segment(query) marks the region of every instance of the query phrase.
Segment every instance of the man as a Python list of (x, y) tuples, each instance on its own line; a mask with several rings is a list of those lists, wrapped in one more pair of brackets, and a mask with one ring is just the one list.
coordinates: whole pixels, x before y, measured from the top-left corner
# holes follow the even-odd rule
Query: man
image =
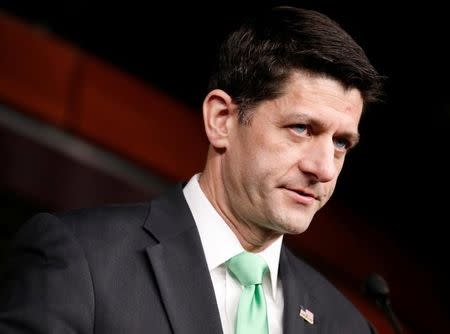
[[(371, 333), (370, 326), (357, 310), (324, 278), (283, 246), (282, 241), (284, 233), (302, 233), (307, 229), (314, 215), (328, 200), (333, 192), (347, 153), (358, 141), (358, 125), (364, 106), (376, 100), (380, 84), (379, 77), (361, 49), (337, 24), (317, 12), (280, 6), (264, 13), (235, 30), (222, 45), (210, 88), (203, 105), (205, 131), (210, 142), (205, 168), (185, 185), (179, 185), (163, 196), (149, 203), (77, 210), (55, 214), (42, 213), (32, 218), (19, 232), (10, 267), (3, 278), (3, 290), (0, 302), (0, 333), (282, 333)], [(233, 264), (242, 253), (250, 258), (247, 267), (256, 268), (255, 262), (261, 262), (259, 282), (244, 284)]]

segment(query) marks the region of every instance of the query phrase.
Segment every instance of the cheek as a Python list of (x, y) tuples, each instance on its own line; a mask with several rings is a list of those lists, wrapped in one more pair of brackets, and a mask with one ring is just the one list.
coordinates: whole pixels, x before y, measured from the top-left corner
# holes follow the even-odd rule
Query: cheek
[(286, 156), (279, 151), (266, 149), (255, 149), (250, 152), (246, 158), (248, 168), (247, 173), (252, 174), (257, 174), (258, 177), (268, 177), (279, 174), (282, 174), (288, 160)]
[(267, 183), (277, 175), (281, 175), (285, 174), (292, 164), (296, 154), (292, 154), (296, 151), (283, 140), (277, 139), (277, 134), (270, 134), (266, 131), (264, 136), (254, 135), (252, 138), (244, 136), (239, 139), (241, 139), (234, 157), (235, 163), (236, 172), (243, 176), (244, 180), (257, 184)]
[(333, 194), (336, 186), (336, 180), (337, 182), (336, 178), (335, 180), (325, 184), (323, 189), (324, 191), (324, 199), (321, 204), (321, 207), (326, 204)]
[(336, 177), (334, 178), (332, 188), (334, 189), (336, 187), (336, 183), (338, 182), (339, 177), (344, 165), (344, 157), (336, 162)]

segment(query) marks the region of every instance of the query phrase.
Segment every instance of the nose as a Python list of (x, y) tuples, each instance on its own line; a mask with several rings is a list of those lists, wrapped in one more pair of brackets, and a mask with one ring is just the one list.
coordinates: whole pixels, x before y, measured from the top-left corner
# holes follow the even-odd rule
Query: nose
[(313, 143), (308, 143), (308, 147), (304, 149), (301, 155), (301, 159), (299, 161), (299, 169), (304, 173), (310, 176), (314, 181), (323, 182), (328, 182), (334, 179), (338, 172), (338, 166), (335, 157), (335, 148), (332, 140), (328, 141), (323, 138)]

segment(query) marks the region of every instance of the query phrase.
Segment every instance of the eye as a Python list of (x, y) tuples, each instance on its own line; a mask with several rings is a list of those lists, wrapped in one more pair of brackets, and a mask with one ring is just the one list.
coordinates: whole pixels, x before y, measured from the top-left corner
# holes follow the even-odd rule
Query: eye
[(289, 127), (298, 134), (301, 134), (308, 130), (308, 129), (307, 125), (303, 124), (295, 124)]
[(347, 139), (341, 138), (335, 138), (334, 141), (334, 143), (337, 149), (341, 151), (345, 151), (349, 150), (352, 145), (351, 144)]

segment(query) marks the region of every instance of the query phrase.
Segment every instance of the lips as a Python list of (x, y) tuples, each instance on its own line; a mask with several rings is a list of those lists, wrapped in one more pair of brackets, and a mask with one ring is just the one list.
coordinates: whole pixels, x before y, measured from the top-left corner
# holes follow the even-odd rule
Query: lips
[(317, 200), (319, 199), (319, 196), (318, 196), (313, 192), (309, 190), (301, 188), (292, 188), (286, 187), (285, 189), (289, 190), (290, 191), (294, 192), (301, 196), (305, 197), (309, 197), (314, 199)]
[(311, 190), (301, 188), (285, 187), (283, 188), (288, 191), (294, 199), (297, 202), (301, 204), (307, 204), (307, 205), (312, 203), (316, 200), (319, 200), (319, 196)]

